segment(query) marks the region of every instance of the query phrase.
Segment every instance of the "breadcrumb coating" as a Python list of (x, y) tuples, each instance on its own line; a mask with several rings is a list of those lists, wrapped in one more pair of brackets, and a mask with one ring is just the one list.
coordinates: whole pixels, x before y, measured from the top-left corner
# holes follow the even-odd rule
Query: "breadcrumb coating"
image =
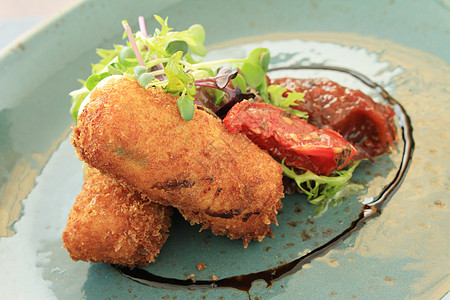
[(174, 206), (192, 224), (202, 224), (202, 229), (209, 228), (215, 235), (226, 235), (233, 239), (243, 239), (245, 247), (250, 240), (261, 240), (267, 235), (271, 235), (270, 225), (277, 222), (276, 218), (277, 212), (282, 207), (281, 200), (283, 196), (282, 167), (266, 152), (251, 142), (245, 135), (229, 133), (219, 119), (204, 111), (196, 109), (194, 118), (190, 121), (186, 121), (181, 118), (177, 106), (177, 97), (154, 88), (144, 89), (136, 81), (122, 77), (111, 80), (105, 85), (92, 91), (89, 102), (78, 117), (78, 125), (73, 128), (72, 141), (80, 159), (114, 178), (146, 195), (149, 200), (168, 206)]
[(147, 265), (155, 260), (168, 236), (168, 230), (171, 224), (171, 208), (147, 201), (142, 200), (139, 193), (124, 187), (115, 180), (102, 174), (96, 169), (88, 168), (82, 190), (78, 196), (70, 212), (68, 221), (62, 236), (64, 245), (73, 260), (78, 261), (102, 262), (133, 267), (137, 265)]

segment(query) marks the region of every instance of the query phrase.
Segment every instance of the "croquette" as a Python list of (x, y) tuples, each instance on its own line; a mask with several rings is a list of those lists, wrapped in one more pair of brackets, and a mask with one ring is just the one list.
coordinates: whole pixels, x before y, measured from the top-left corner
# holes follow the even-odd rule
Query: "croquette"
[(139, 193), (124, 187), (114, 179), (102, 174), (97, 169), (87, 168), (86, 176), (82, 189), (75, 202), (70, 212), (68, 221), (62, 236), (64, 245), (73, 260), (78, 261), (102, 262), (132, 267), (136, 265), (147, 265), (155, 260), (168, 236), (168, 230), (171, 224), (171, 208), (148, 201), (143, 201)]
[(167, 206), (174, 206), (192, 224), (201, 224), (201, 229), (210, 228), (215, 235), (226, 235), (232, 239), (243, 239), (245, 248), (250, 240), (261, 240), (267, 235), (272, 235), (270, 228), (272, 223), (277, 223), (277, 211), (282, 208), (281, 198), (283, 197), (282, 166), (266, 152), (253, 143), (243, 134), (233, 134), (227, 131), (220, 119), (205, 111), (196, 108), (194, 117), (190, 122), (182, 119), (177, 107), (177, 96), (167, 93), (155, 88), (144, 89), (133, 79), (120, 77), (111, 79), (105, 84), (91, 92), (90, 99), (79, 115), (71, 139), (80, 159), (143, 194), (151, 201)]

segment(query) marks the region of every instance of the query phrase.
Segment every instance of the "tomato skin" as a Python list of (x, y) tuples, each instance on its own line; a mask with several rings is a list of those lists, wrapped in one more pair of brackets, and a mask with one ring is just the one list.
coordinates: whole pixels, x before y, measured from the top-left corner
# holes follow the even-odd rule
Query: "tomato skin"
[(271, 155), (283, 160), (286, 165), (306, 170), (310, 170), (316, 174), (321, 175), (329, 175), (332, 171), (342, 169), (358, 151), (338, 133), (330, 129), (320, 129), (306, 122), (305, 120), (288, 113), (282, 109), (266, 103), (253, 103), (244, 101), (233, 106), (223, 121), (226, 128), (233, 133), (242, 132), (251, 140), (260, 147), (268, 151)]
[(308, 122), (319, 128), (330, 128), (337, 131), (348, 141), (354, 145), (358, 149), (358, 153), (354, 160), (358, 160), (364, 158), (372, 158), (389, 152), (390, 148), (395, 149), (394, 143), (397, 139), (394, 121), (395, 112), (392, 108), (375, 102), (368, 96), (359, 90), (355, 90), (344, 87), (330, 80), (321, 78), (307, 79), (281, 78), (272, 81), (272, 84), (280, 85), (287, 87), (288, 91), (293, 90), (297, 92), (304, 93), (304, 98), (305, 102), (298, 102), (294, 108), (308, 113), (309, 117)]

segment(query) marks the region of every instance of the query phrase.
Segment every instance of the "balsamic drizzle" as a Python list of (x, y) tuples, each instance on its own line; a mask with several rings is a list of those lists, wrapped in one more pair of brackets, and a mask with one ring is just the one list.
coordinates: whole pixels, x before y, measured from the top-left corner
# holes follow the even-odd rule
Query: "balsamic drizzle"
[(350, 236), (353, 232), (358, 231), (369, 220), (380, 215), (383, 208), (399, 188), (405, 178), (407, 172), (411, 163), (415, 144), (412, 133), (413, 131), (410, 118), (401, 104), (389, 95), (382, 87), (375, 83), (365, 76), (358, 72), (344, 68), (328, 66), (293, 66), (270, 69), (269, 72), (284, 70), (328, 70), (346, 73), (358, 79), (366, 85), (376, 90), (379, 95), (392, 106), (399, 119), (399, 124), (402, 130), (402, 138), (404, 143), (402, 157), (399, 167), (392, 181), (384, 187), (380, 194), (373, 198), (366, 199), (363, 207), (357, 219), (352, 222), (349, 227), (339, 235), (305, 255), (292, 261), (274, 268), (254, 273), (239, 275), (225, 278), (218, 280), (200, 280), (194, 281), (190, 279), (183, 280), (158, 276), (138, 267), (133, 269), (126, 267), (115, 265), (114, 266), (123, 276), (140, 283), (152, 287), (171, 289), (186, 289), (191, 290), (215, 288), (233, 288), (249, 293), (249, 292), (254, 281), (261, 280), (265, 281), (269, 287), (276, 281), (299, 271), (307, 264), (317, 257), (323, 256), (330, 250)]

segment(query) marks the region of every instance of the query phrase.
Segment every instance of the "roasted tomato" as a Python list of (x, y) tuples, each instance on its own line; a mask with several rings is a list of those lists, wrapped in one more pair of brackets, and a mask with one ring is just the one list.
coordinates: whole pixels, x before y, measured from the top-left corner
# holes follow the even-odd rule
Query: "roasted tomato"
[(318, 78), (310, 79), (281, 78), (272, 81), (272, 84), (284, 86), (289, 90), (293, 90), (305, 94), (304, 97), (305, 102), (299, 102), (295, 108), (301, 111), (307, 112), (309, 116), (308, 122), (319, 128), (330, 128), (337, 131), (348, 141), (354, 145), (358, 150), (358, 154), (354, 159), (370, 158), (390, 152), (390, 147), (395, 149), (394, 143), (397, 139), (396, 134), (396, 128), (393, 120), (395, 113), (391, 107), (374, 102), (372, 98), (358, 90), (349, 89), (327, 79)]
[(283, 160), (286, 165), (310, 171), (320, 175), (328, 175), (334, 170), (338, 170), (343, 168), (358, 151), (338, 133), (330, 129), (320, 129), (306, 122), (305, 120), (288, 113), (282, 109), (266, 103), (253, 103), (245, 101), (233, 106), (224, 119), (224, 124), (229, 131), (233, 133), (240, 132), (246, 134), (248, 138), (263, 149), (267, 150), (271, 155)]

